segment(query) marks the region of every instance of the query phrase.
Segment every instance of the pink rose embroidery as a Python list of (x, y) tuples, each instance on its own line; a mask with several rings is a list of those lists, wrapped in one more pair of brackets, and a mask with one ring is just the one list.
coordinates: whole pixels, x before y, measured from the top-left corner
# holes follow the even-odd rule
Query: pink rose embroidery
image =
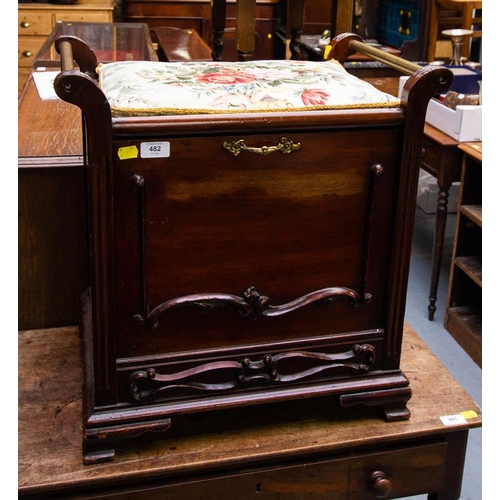
[(252, 75), (240, 72), (235, 72), (228, 69), (221, 69), (223, 70), (211, 73), (202, 74), (202, 75), (196, 77), (197, 81), (204, 83), (209, 83), (225, 85), (229, 85), (241, 83), (248, 83), (254, 81), (255, 77)]
[(302, 100), (305, 105), (324, 105), (329, 97), (328, 93), (322, 90), (314, 89), (308, 89), (303, 92), (301, 96)]

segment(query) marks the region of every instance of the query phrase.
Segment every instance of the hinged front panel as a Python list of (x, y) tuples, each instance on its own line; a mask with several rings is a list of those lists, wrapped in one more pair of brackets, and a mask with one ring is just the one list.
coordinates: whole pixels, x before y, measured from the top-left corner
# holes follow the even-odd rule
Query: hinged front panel
[[(384, 328), (388, 266), (391, 256), (394, 192), (397, 173), (398, 129), (359, 130), (262, 135), (131, 141), (119, 141), (114, 146), (114, 197), (115, 211), (117, 344), (118, 358), (134, 357), (316, 337), (371, 330), (380, 332)], [(365, 147), (357, 149), (351, 146), (358, 141)]]

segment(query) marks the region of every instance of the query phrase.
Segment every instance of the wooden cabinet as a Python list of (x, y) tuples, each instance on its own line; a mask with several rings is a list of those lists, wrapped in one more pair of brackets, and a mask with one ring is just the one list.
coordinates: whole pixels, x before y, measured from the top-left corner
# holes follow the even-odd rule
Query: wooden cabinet
[(451, 267), (445, 321), (445, 327), (457, 341), (480, 367), (482, 363), (482, 322), (481, 318), (482, 302), (482, 163), (482, 148), (481, 143), (461, 143), (458, 147), (464, 153), (462, 168), (461, 184), (457, 214), (456, 231)]
[[(206, 43), (211, 45), (212, 37), (211, 18), (212, 10), (210, 0), (193, 1), (189, 0), (126, 0), (125, 15), (127, 21), (147, 23), (151, 27), (163, 27), (168, 26), (194, 30), (198, 32)], [(276, 20), (276, 9), (278, 0), (257, 0), (255, 24), (256, 36), (254, 59), (274, 59), (274, 36)], [(236, 60), (236, 52), (234, 48), (234, 42), (236, 19), (236, 0), (228, 0), (226, 14), (226, 30), (223, 56), (223, 60)]]
[(57, 22), (65, 21), (84, 22), (112, 22), (115, 0), (81, 0), (77, 5), (59, 5), (40, 3), (18, 4), (18, 93), (20, 93), (32, 68), (34, 58)]

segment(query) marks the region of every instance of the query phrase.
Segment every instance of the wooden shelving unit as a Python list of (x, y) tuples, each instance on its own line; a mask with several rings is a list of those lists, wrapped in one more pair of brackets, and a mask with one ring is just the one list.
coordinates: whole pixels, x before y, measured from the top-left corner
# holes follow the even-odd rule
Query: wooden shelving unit
[(450, 333), (480, 367), (482, 363), (482, 143), (461, 143), (458, 147), (463, 153), (463, 161), (455, 237), (445, 318), (445, 327)]

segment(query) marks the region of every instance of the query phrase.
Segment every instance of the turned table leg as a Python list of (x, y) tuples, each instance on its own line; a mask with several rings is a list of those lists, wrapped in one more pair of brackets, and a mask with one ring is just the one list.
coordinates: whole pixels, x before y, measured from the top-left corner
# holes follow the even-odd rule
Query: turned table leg
[(433, 321), (436, 308), (435, 304), (437, 300), (437, 295), (444, 243), (447, 213), (448, 213), (448, 200), (451, 183), (444, 185), (440, 185), (438, 195), (436, 216), (432, 257), (432, 261), (431, 282), (429, 295), (428, 316), (429, 320)]
[(462, 161), (456, 140), (430, 125), (425, 124), (421, 166), (424, 171), (436, 178), (439, 189), (438, 195), (433, 247), (431, 279), (428, 310), (428, 319), (432, 321), (435, 313), (439, 278), (442, 259), (443, 246), (448, 208), (448, 195), (452, 183), (460, 180), (461, 166)]

